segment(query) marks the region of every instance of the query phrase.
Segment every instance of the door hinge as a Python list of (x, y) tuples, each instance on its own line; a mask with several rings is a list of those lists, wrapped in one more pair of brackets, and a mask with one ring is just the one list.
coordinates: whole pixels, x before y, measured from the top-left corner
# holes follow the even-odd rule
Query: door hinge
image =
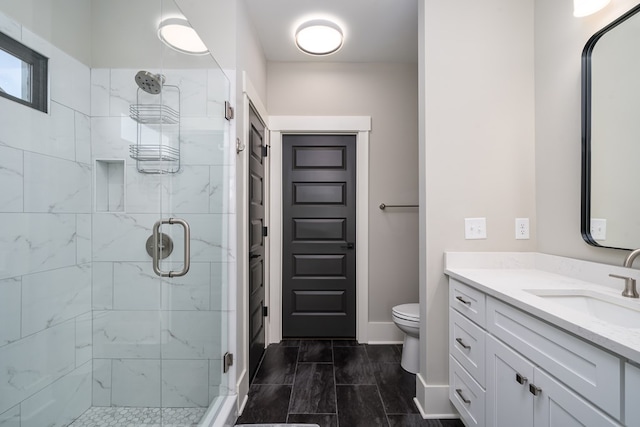
[(230, 120), (234, 118), (234, 109), (228, 101), (225, 101), (225, 118), (228, 120)]
[(228, 352), (224, 354), (223, 359), (223, 373), (227, 373), (229, 369), (233, 364), (233, 354)]
[(266, 146), (262, 146), (262, 156), (264, 157), (268, 157), (268, 147), (270, 146), (264, 145)]
[(267, 237), (268, 235), (268, 227), (264, 226), (262, 230), (263, 237)]
[(265, 306), (263, 308), (263, 317), (268, 317), (268, 308), (269, 307)]

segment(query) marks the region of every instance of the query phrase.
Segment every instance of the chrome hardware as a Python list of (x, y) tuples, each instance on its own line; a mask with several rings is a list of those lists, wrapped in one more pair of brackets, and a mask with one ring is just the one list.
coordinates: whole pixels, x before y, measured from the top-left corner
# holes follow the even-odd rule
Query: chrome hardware
[(529, 388), (530, 393), (536, 396), (540, 395), (542, 391), (541, 388), (538, 387), (533, 384), (531, 384), (530, 383)]
[(172, 239), (168, 235), (164, 233), (159, 233), (159, 238), (160, 240), (157, 245), (153, 234), (148, 238), (145, 245), (147, 253), (153, 258), (154, 254), (153, 252), (156, 251), (158, 252), (157, 256), (161, 259), (167, 258), (173, 251), (173, 247), (174, 247)]
[(159, 265), (160, 259), (159, 255), (160, 249), (152, 250), (153, 262), (153, 269), (155, 273), (161, 277), (177, 277), (186, 275), (190, 267), (190, 228), (188, 224), (185, 220), (176, 218), (170, 218), (167, 220), (160, 220), (155, 223), (153, 227), (153, 234), (152, 238), (154, 243), (160, 242), (160, 232), (159, 230), (162, 224), (179, 224), (183, 226), (184, 232), (184, 260), (183, 269), (179, 271), (170, 271), (166, 272), (161, 270)]
[(223, 373), (227, 373), (229, 369), (233, 364), (234, 358), (232, 353), (228, 352), (224, 354), (223, 359)]
[(389, 207), (392, 208), (417, 208), (420, 206), (416, 204), (408, 204), (388, 205), (390, 204), (381, 203), (379, 206), (380, 210), (384, 210)]
[(228, 101), (225, 101), (224, 105), (225, 119), (229, 121), (233, 119), (234, 119), (234, 109)]
[(460, 296), (456, 296), (456, 299), (462, 303), (466, 305), (471, 305), (471, 302), (466, 300)]
[(463, 348), (468, 350), (469, 348), (470, 350), (471, 346), (465, 344), (461, 338), (456, 338), (456, 340)]
[(455, 389), (456, 392), (464, 403), (466, 404), (470, 404), (472, 402), (468, 399), (466, 399), (462, 393), (462, 389)]
[(246, 147), (244, 143), (241, 142), (240, 138), (237, 138), (236, 141), (236, 150), (237, 154), (245, 150)]
[(622, 279), (625, 281), (625, 286), (621, 296), (632, 298), (638, 298), (639, 295), (636, 289), (636, 280), (633, 278), (625, 276), (613, 274), (609, 274), (610, 278), (611, 277)]
[(527, 378), (518, 373), (516, 373), (516, 380), (519, 384), (524, 385), (528, 380)]

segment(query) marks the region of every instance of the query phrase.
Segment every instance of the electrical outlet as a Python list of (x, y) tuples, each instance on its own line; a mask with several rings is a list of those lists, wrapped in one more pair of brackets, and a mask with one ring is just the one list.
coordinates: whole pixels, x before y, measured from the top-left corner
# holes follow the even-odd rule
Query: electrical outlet
[(487, 239), (486, 218), (465, 218), (465, 239)]
[(591, 218), (590, 225), (590, 233), (593, 239), (601, 241), (606, 240), (606, 219)]
[(515, 218), (515, 239), (529, 239), (530, 237), (529, 218)]

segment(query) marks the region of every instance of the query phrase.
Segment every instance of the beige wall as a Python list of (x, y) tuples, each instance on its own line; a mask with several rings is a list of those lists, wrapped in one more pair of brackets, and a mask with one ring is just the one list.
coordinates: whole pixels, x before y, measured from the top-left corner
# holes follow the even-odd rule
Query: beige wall
[[(418, 398), (429, 413), (447, 412), (446, 387), (448, 380), (447, 280), (443, 273), (443, 251), (526, 251), (536, 249), (535, 177), (534, 172), (534, 1), (491, 0), (480, 2), (469, 0), (447, 1), (425, 0), (421, 16), (422, 52), (421, 67), (421, 94), (423, 98), (420, 165), (424, 170), (421, 186), (422, 206), (420, 217), (422, 234), (420, 267), (422, 315), (421, 334), (422, 348), (420, 376), (427, 387), (418, 389)], [(487, 222), (487, 240), (464, 240), (464, 217), (485, 217)], [(515, 217), (530, 217), (532, 239), (515, 241)]]
[(38, 35), (77, 59), (87, 65), (91, 64), (91, 2), (86, 0), (0, 0), (0, 10), (20, 22), (27, 28), (31, 29)]
[(418, 301), (418, 217), (416, 208), (381, 211), (377, 206), (383, 202), (389, 204), (417, 204), (418, 193), (417, 90), (417, 64), (321, 63), (269, 63), (267, 70), (267, 107), (271, 115), (363, 115), (373, 117), (370, 141), (369, 272), (369, 322), (391, 322), (391, 308), (397, 304)]
[(612, 2), (603, 10), (591, 16), (583, 18), (574, 18), (572, 14), (572, 3), (553, 0), (536, 0), (535, 21), (536, 123), (536, 172), (538, 231), (538, 248), (540, 252), (620, 265), (627, 253), (621, 251), (591, 247), (582, 240), (580, 233), (580, 201), (581, 147), (580, 111), (581, 99), (580, 85), (581, 79), (581, 51), (591, 35), (638, 3), (631, 0), (619, 0)]

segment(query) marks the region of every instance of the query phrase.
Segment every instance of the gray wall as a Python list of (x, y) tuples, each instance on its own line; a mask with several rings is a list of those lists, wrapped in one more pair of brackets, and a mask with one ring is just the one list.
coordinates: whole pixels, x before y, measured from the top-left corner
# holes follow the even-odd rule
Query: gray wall
[[(448, 403), (447, 280), (443, 273), (443, 251), (527, 251), (536, 249), (536, 231), (534, 155), (534, 1), (491, 0), (482, 2), (468, 0), (449, 2), (426, 0), (421, 15), (421, 101), (422, 109), (420, 166), (423, 170), (421, 178), (420, 249), (420, 300), (422, 304), (421, 345), (420, 379), (426, 386), (417, 388), (418, 398), (427, 413), (446, 413), (451, 410)], [(464, 240), (464, 221), (465, 217), (485, 217), (487, 222), (487, 240)], [(515, 221), (517, 217), (530, 217), (532, 239), (515, 241)]]
[(580, 205), (581, 141), (580, 116), (581, 94), (580, 90), (581, 72), (580, 58), (583, 47), (591, 35), (637, 4), (631, 0), (620, 0), (613, 2), (601, 11), (591, 16), (579, 19), (572, 16), (572, 2), (559, 2), (552, 0), (536, 0), (535, 20), (536, 100), (536, 201), (538, 220), (538, 248), (540, 252), (620, 265), (627, 253), (616, 250), (591, 247), (582, 240), (580, 233)]
[(418, 164), (417, 64), (325, 63), (286, 63), (268, 62), (267, 107), (271, 115), (366, 115), (372, 117), (372, 129), (370, 137), (369, 226), (369, 322), (391, 322), (391, 308), (399, 303), (418, 302), (418, 210), (414, 209), (380, 211), (378, 205), (383, 202), (389, 204), (417, 204), (418, 192)]

